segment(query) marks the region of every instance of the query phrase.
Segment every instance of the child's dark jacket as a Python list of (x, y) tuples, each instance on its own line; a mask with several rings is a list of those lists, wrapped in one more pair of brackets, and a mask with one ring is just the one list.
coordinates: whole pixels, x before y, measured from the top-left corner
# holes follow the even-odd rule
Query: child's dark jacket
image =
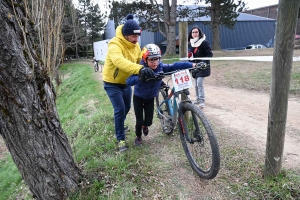
[[(135, 95), (144, 99), (150, 99), (156, 97), (158, 94), (158, 92), (162, 83), (162, 80), (156, 81), (141, 81), (138, 79), (138, 75), (131, 75), (131, 76), (127, 78), (126, 83), (127, 85), (132, 86), (134, 85), (134, 95)], [(171, 64), (163, 64), (161, 61), (158, 66), (155, 70), (153, 70), (155, 74), (159, 73), (160, 72), (164, 72), (164, 73), (178, 70), (183, 69), (192, 68), (193, 64), (190, 62), (178, 62)], [(141, 63), (144, 67), (148, 67), (143, 60)]]

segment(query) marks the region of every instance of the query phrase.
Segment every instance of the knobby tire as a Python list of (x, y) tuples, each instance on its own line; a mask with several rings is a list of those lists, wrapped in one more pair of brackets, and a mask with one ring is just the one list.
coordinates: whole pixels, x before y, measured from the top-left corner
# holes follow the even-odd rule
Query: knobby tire
[[(210, 123), (201, 109), (190, 102), (185, 102), (179, 109), (183, 115), (180, 115), (178, 119), (178, 127), (183, 148), (190, 164), (192, 168), (198, 175), (200, 177), (204, 179), (212, 179), (218, 174), (220, 166), (220, 157), (219, 148), (217, 140)], [(187, 140), (190, 139), (190, 141)]]
[(95, 72), (99, 71), (99, 67), (97, 63), (95, 63), (94, 68)]

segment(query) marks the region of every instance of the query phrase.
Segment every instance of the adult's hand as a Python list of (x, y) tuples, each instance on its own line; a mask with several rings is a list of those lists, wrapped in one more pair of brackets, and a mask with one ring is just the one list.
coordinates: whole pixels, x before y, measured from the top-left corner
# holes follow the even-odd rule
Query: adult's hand
[(148, 67), (143, 67), (140, 69), (139, 78), (141, 81), (145, 81), (150, 78), (153, 78), (155, 75), (152, 69)]

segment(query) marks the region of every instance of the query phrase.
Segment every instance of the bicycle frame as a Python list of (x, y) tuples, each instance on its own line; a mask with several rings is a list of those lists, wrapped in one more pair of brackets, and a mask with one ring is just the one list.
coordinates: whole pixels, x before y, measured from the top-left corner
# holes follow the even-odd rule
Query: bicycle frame
[[(181, 94), (185, 94), (190, 100), (190, 94), (188, 89), (180, 90), (182, 91), (175, 92), (175, 88), (174, 87), (170, 90), (172, 91), (168, 94), (169, 89), (166, 89), (165, 91), (167, 95), (167, 99), (161, 102), (161, 103), (157, 109), (157, 113), (165, 119), (167, 119), (167, 117), (163, 114), (160, 111), (161, 108), (163, 104), (167, 104), (171, 117), (172, 115), (171, 121), (172, 119), (172, 127), (174, 128), (176, 125), (177, 120), (178, 116), (178, 109), (181, 103), (181, 99), (180, 101), (179, 96)], [(172, 100), (172, 96), (173, 98), (173, 103)]]
[[(187, 101), (191, 102), (190, 99), (190, 93), (188, 88), (183, 89), (178, 91), (177, 92), (174, 85), (171, 90), (169, 94), (169, 92), (170, 88), (167, 83), (167, 87), (164, 90), (166, 95), (162, 101), (158, 107), (157, 105), (157, 113), (161, 118), (167, 122), (167, 125), (171, 126), (171, 127), (173, 131), (176, 124), (177, 120), (179, 113), (178, 114), (178, 109), (182, 102), (179, 98), (180, 93), (181, 94), (185, 94), (189, 100)], [(171, 75), (177, 72), (182, 71), (180, 70), (176, 71), (174, 71), (170, 72), (157, 74), (156, 77), (148, 79), (149, 80), (160, 80), (166, 76)], [(204, 63), (206, 65), (201, 65), (196, 68), (195, 67), (186, 69), (184, 70), (199, 70), (203, 69), (207, 67), (208, 66)], [(166, 105), (168, 110), (168, 114), (164, 114), (160, 112), (162, 107), (165, 103)], [(168, 83), (171, 79), (171, 78), (166, 82)], [(172, 103), (172, 99), (173, 97), (173, 101)]]

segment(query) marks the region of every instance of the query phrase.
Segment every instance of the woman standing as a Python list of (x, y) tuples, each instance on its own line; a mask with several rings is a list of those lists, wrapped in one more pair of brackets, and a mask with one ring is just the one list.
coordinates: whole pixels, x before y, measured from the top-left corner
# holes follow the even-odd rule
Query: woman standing
[[(188, 58), (207, 57), (212, 57), (213, 55), (210, 45), (208, 41), (206, 41), (206, 37), (199, 27), (195, 26), (196, 27), (193, 27), (189, 33), (188, 39), (189, 41)], [(204, 77), (206, 77), (210, 75), (210, 67), (205, 69), (204, 69), (197, 73), (192, 75), (195, 80), (196, 101), (194, 103), (199, 105), (202, 109), (204, 107), (205, 103), (205, 99), (204, 86), (203, 81), (204, 83)], [(191, 62), (197, 63), (202, 62), (206, 62), (204, 63), (210, 64), (210, 60), (191, 60)]]

